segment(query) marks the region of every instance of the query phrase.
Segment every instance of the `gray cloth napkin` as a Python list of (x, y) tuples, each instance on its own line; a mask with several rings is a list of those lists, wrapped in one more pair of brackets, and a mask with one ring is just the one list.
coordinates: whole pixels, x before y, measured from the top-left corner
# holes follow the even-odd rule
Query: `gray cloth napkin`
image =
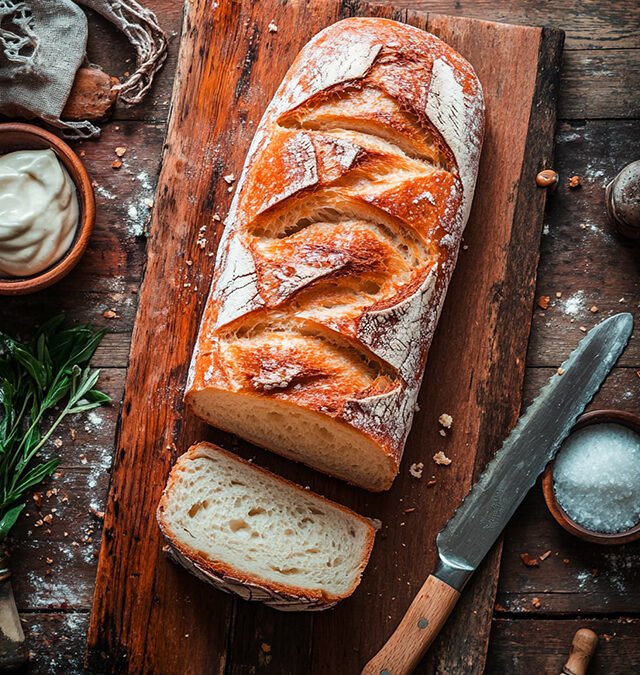
[[(70, 93), (77, 70), (85, 59), (88, 29), (86, 16), (73, 0), (0, 0), (0, 114), (11, 116), (38, 117), (50, 124), (62, 129), (65, 136), (90, 138), (99, 134), (100, 129), (88, 121), (61, 121), (60, 116)], [(117, 86), (120, 100), (129, 104), (140, 102), (148, 90), (155, 74), (165, 61), (167, 52), (167, 42), (154, 14), (140, 5), (136, 0), (76, 0), (80, 3), (98, 12), (125, 34), (136, 51), (136, 70), (126, 81)]]

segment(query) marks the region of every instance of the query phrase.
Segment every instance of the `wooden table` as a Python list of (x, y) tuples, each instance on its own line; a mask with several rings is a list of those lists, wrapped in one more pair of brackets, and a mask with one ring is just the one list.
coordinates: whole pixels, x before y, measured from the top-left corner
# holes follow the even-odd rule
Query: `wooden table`
[[(524, 402), (528, 402), (581, 337), (581, 329), (618, 310), (631, 311), (640, 320), (639, 247), (614, 236), (606, 220), (603, 186), (628, 162), (640, 157), (640, 10), (636, 0), (620, 0), (616, 3), (570, 0), (541, 3), (530, 0), (478, 0), (471, 2), (436, 0), (398, 0), (394, 5), (509, 22), (556, 26), (566, 31), (555, 162), (562, 183), (548, 205), (537, 292), (552, 297), (547, 311), (536, 307), (527, 364)], [(632, 674), (640, 671), (640, 544), (612, 549), (583, 544), (562, 531), (548, 515), (538, 486), (533, 490), (507, 529), (487, 667), (487, 673), (559, 672), (573, 632), (582, 625), (593, 628), (603, 637), (590, 673)], [(178, 43), (182, 9), (177, 0), (147, 0), (168, 33), (174, 35), (169, 60), (146, 103), (134, 109), (118, 108), (113, 120), (104, 126), (101, 140), (77, 145), (95, 182), (98, 206), (97, 228), (88, 252), (78, 268), (63, 283), (37, 296), (0, 301), (0, 322), (11, 331), (27, 329), (57, 309), (64, 309), (72, 320), (107, 326), (110, 331), (94, 360), (102, 370), (102, 385), (117, 402), (121, 398), (136, 307), (136, 294), (145, 268), (145, 230), (158, 173)], [(81, 673), (103, 511), (119, 408), (116, 404), (60, 431), (62, 463), (56, 479), (46, 487), (40, 513), (32, 503), (17, 529), (13, 548), (14, 588), (33, 658), (28, 673)], [(640, 341), (635, 335), (622, 359), (591, 407), (614, 407), (639, 411)], [(127, 44), (100, 18), (91, 16), (89, 57), (115, 75), (132, 68)], [(254, 672), (272, 672), (256, 635)], [(523, 565), (519, 554), (538, 556), (551, 552), (536, 568)], [(127, 147), (120, 170), (111, 168), (117, 146)], [(567, 181), (572, 174), (582, 177), (582, 188), (570, 191)], [(38, 522), (49, 512), (54, 516), (50, 524)], [(227, 663), (228, 673), (247, 672)], [(116, 318), (105, 318), (106, 310), (115, 310)]]

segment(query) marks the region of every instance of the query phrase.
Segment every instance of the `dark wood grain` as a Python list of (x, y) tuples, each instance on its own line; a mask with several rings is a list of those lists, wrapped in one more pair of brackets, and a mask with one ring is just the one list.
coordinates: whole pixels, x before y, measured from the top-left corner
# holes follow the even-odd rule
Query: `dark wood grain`
[(640, 620), (627, 618), (605, 620), (576, 619), (563, 621), (537, 620), (536, 621), (499, 619), (494, 623), (492, 650), (486, 670), (487, 675), (503, 675), (507, 673), (560, 673), (567, 656), (573, 636), (578, 628), (586, 627), (595, 631), (600, 637), (597, 649), (588, 671), (588, 675), (633, 675), (640, 671), (640, 651), (637, 646), (640, 633)]
[[(557, 33), (433, 16), (427, 26), (473, 61), (485, 88), (488, 105), (488, 132), (475, 208), (465, 240), (469, 248), (461, 257), (429, 361), (421, 403), (401, 476), (388, 494), (373, 497), (206, 430), (182, 411), (182, 386), (213, 259), (204, 254), (213, 248), (217, 233), (207, 230), (210, 245), (204, 253), (197, 250), (198, 227), (209, 224), (214, 211), (224, 215), (230, 197), (222, 175), (239, 173), (254, 127), (295, 53), (315, 32), (343, 15), (376, 13), (425, 26), (425, 17), (352, 3), (318, 1), (288, 6), (233, 2), (214, 8), (203, 2), (192, 3), (187, 14), (164, 160), (149, 241), (147, 268), (141, 292), (108, 508), (89, 638), (93, 666), (128, 672), (170, 672), (187, 654), (196, 673), (225, 663), (232, 673), (263, 667), (269, 672), (357, 672), (389, 633), (435, 560), (433, 539), (518, 414), (545, 193), (535, 187), (535, 173), (550, 161), (561, 41)], [(362, 586), (352, 600), (324, 615), (291, 618), (227, 598), (200, 585), (164, 559), (153, 512), (173, 456), (204, 435), (246, 454), (315, 489), (383, 520), (383, 532)], [(437, 648), (422, 670), (461, 672), (470, 662), (479, 673), (485, 656), (497, 557), (493, 557), (493, 573), (478, 592), (487, 611), (459, 616), (473, 636), (446, 649)], [(286, 631), (293, 646), (263, 658), (257, 640)], [(408, 465), (423, 460), (439, 480), (434, 488), (409, 476)], [(454, 415), (456, 429), (446, 444), (438, 434), (436, 419), (443, 410)], [(438, 469), (429, 459), (437, 449), (445, 449), (455, 462), (448, 470)], [(520, 101), (509, 108), (509, 124), (503, 124), (500, 97)], [(351, 631), (365, 615), (381, 616), (364, 631)], [(460, 377), (471, 377), (470, 400), (460, 398)], [(500, 60), (523, 63), (517, 72), (494, 68)], [(411, 503), (430, 518), (408, 517), (402, 511)], [(443, 378), (453, 351), (458, 356), (454, 376)], [(269, 20), (277, 24), (278, 33), (267, 31)], [(347, 641), (339, 639), (349, 630), (353, 636)], [(207, 639), (200, 630), (207, 621)], [(428, 387), (438, 377), (439, 388)], [(158, 331), (158, 315), (165, 323)]]
[[(631, 91), (624, 83), (640, 69), (640, 5), (634, 0), (611, 3), (593, 0), (395, 0), (394, 5), (513, 23), (554, 26), (566, 30), (565, 59), (575, 73), (584, 62), (583, 77), (561, 75), (561, 100), (571, 102), (578, 119), (561, 124), (556, 138), (556, 166), (563, 180), (559, 191), (547, 202), (548, 235), (543, 236), (537, 295), (563, 292), (562, 301), (583, 290), (578, 318), (565, 313), (562, 303), (534, 314), (524, 396), (528, 402), (582, 335), (578, 325), (592, 325), (599, 317), (588, 312), (592, 299), (608, 312), (636, 307), (640, 296), (637, 248), (609, 235), (602, 198), (604, 185), (622, 165), (640, 155), (640, 120), (613, 120), (628, 113), (621, 104)], [(102, 367), (127, 365), (138, 287), (144, 263), (145, 237), (138, 236), (140, 219), (129, 218), (128, 210), (154, 194), (178, 49), (183, 4), (175, 0), (145, 0), (171, 36), (169, 59), (143, 106), (115, 108), (115, 120), (104, 125), (102, 140), (76, 145), (99, 187), (96, 229), (90, 249), (78, 268), (60, 285), (21, 302), (0, 301), (0, 317), (6, 330), (27, 329), (63, 305), (72, 320), (100, 322), (116, 332), (106, 337), (95, 360)], [(615, 577), (634, 592), (630, 596), (602, 578), (612, 570), (592, 549), (568, 538), (547, 516), (540, 500), (527, 500), (506, 533), (498, 602), (507, 602), (509, 613), (499, 612), (492, 633), (487, 671), (493, 675), (505, 673), (554, 672), (563, 659), (575, 628), (587, 624), (612, 636), (601, 648), (589, 672), (599, 675), (638, 672), (640, 624), (569, 619), (581, 608), (599, 607), (614, 616), (637, 608), (637, 551), (620, 550)], [(108, 473), (103, 469), (96, 484), (92, 476), (96, 463), (110, 461), (116, 424), (110, 409), (108, 422), (88, 433), (82, 429), (77, 445), (63, 445), (65, 472), (55, 483), (70, 501), (51, 500), (52, 507), (61, 509), (48, 536), (25, 519), (16, 534), (12, 557), (18, 605), (23, 611), (23, 622), (33, 657), (29, 674), (56, 675), (87, 673), (82, 665), (88, 615), (72, 611), (73, 594), (63, 596), (69, 601), (64, 613), (52, 611), (61, 588), (80, 590), (80, 608), (88, 610), (95, 571), (94, 554), (101, 523), (89, 512), (92, 504), (104, 510)], [(311, 630), (298, 633), (302, 644), (288, 639), (289, 624), (270, 624), (268, 609), (262, 622), (249, 615), (243, 635), (250, 635), (256, 673), (288, 663), (305, 664), (310, 647)], [(629, 367), (615, 370), (596, 397), (595, 406), (640, 409), (640, 358), (635, 337), (623, 358)], [(133, 55), (125, 40), (105, 21), (93, 14), (90, 18), (89, 58), (117, 76), (130, 69)], [(519, 552), (541, 553), (547, 542), (560, 557), (560, 566), (543, 564), (531, 572), (520, 563)], [(603, 75), (595, 70), (594, 51), (612, 51), (615, 64), (605, 86), (591, 86)], [(127, 145), (124, 172), (111, 169), (115, 146)], [(583, 178), (583, 190), (568, 192), (563, 181), (575, 173)], [(48, 537), (53, 536), (54, 577), (47, 576)], [(81, 541), (93, 527), (95, 538), (76, 553), (70, 541)], [(153, 188), (141, 191), (137, 174), (148, 173)], [(122, 318), (106, 321), (101, 313), (112, 306)], [(77, 459), (85, 444), (90, 448), (86, 466)], [(227, 671), (243, 672), (241, 663), (229, 663)], [(111, 389), (117, 415), (121, 393)], [(567, 570), (561, 561), (565, 550), (572, 560)], [(540, 612), (530, 604), (533, 597), (542, 599)], [(262, 642), (273, 645), (269, 656), (260, 649)], [(597, 109), (603, 119), (585, 121)], [(590, 571), (597, 568), (605, 570), (592, 581)], [(602, 54), (601, 68), (608, 70), (607, 54)], [(251, 635), (253, 625), (260, 625), (260, 634)], [(626, 306), (618, 304), (620, 296), (630, 300)], [(593, 225), (583, 230), (578, 225), (585, 221)], [(487, 605), (481, 600), (471, 612)]]
[[(640, 75), (640, 11), (636, 0), (620, 0), (613, 2), (598, 0), (548, 0), (542, 3), (537, 0), (397, 0), (391, 4), (379, 0), (378, 4), (451, 15), (518, 24), (555, 27), (566, 31), (567, 36), (565, 56), (566, 72), (560, 89), (559, 106), (561, 119), (594, 117), (604, 119), (624, 119), (638, 116), (638, 98), (634, 97)], [(152, 94), (141, 106), (129, 107), (118, 105), (115, 112), (116, 118), (155, 121), (164, 121), (168, 114), (172, 74), (175, 68), (178, 40), (174, 38), (179, 31), (182, 10), (181, 3), (174, 0), (152, 0), (147, 3), (156, 10), (162, 26), (174, 36), (167, 65), (159, 75)], [(131, 68), (131, 52), (125, 40), (113, 31), (105, 21), (96, 16), (91, 29), (89, 52), (92, 62), (102, 64), (110, 74), (120, 75)]]

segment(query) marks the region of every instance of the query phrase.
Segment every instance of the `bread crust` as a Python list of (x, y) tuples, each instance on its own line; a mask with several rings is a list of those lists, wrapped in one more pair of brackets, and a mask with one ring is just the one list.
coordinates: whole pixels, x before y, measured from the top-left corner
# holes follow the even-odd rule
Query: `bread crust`
[[(361, 576), (368, 562), (375, 539), (376, 529), (371, 521), (343, 506), (308, 490), (211, 443), (201, 442), (192, 446), (178, 459), (171, 472), (157, 509), (157, 520), (161, 531), (169, 546), (167, 552), (173, 560), (179, 563), (200, 579), (227, 593), (232, 593), (250, 601), (258, 601), (281, 611), (321, 611), (332, 607), (341, 600), (351, 595), (359, 584)], [(364, 525), (367, 531), (367, 539), (357, 578), (349, 589), (342, 595), (331, 594), (319, 589), (314, 591), (287, 584), (280, 584), (258, 576), (243, 572), (221, 560), (212, 560), (200, 551), (181, 542), (171, 532), (171, 528), (163, 515), (182, 466), (191, 460), (201, 457), (212, 457), (216, 455), (223, 455), (235, 462), (245, 465), (278, 483), (291, 487), (327, 506), (341, 511)]]
[[(216, 389), (281, 400), (325, 416), (327, 426), (347, 424), (378, 444), (381, 453), (390, 458), (392, 472), (383, 480), (388, 488), (397, 471), (413, 416), (427, 355), (455, 263), (474, 190), (484, 128), (482, 88), (471, 66), (448, 45), (422, 30), (385, 19), (355, 18), (337, 22), (314, 37), (297, 56), (258, 126), (225, 224), (212, 284), (190, 370), (185, 400), (195, 412), (198, 393)], [(359, 368), (332, 369), (329, 365), (340, 358), (361, 363)], [(264, 382), (278, 383), (267, 389)]]

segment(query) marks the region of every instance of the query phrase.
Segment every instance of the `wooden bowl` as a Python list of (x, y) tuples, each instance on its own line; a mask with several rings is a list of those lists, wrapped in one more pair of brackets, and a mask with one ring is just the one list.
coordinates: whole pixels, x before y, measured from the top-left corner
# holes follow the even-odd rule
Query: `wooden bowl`
[(53, 134), (34, 125), (22, 123), (0, 123), (0, 155), (19, 150), (52, 149), (68, 172), (76, 188), (79, 208), (78, 225), (75, 237), (67, 253), (53, 265), (39, 273), (28, 277), (0, 277), (0, 295), (22, 295), (39, 291), (57, 282), (69, 273), (79, 261), (86, 249), (95, 222), (95, 198), (90, 179), (84, 166), (74, 151), (63, 141)]
[[(628, 530), (616, 533), (601, 533), (588, 530), (571, 519), (557, 502), (553, 487), (553, 469), (554, 463), (552, 460), (548, 465), (543, 475), (542, 486), (545, 501), (550, 512), (558, 524), (570, 533), (588, 542), (604, 545), (611, 545), (624, 544), (640, 539), (640, 522)], [(598, 410), (583, 414), (578, 420), (571, 433), (587, 426), (603, 423), (614, 423), (622, 425), (640, 433), (640, 417), (630, 412), (618, 410)]]

